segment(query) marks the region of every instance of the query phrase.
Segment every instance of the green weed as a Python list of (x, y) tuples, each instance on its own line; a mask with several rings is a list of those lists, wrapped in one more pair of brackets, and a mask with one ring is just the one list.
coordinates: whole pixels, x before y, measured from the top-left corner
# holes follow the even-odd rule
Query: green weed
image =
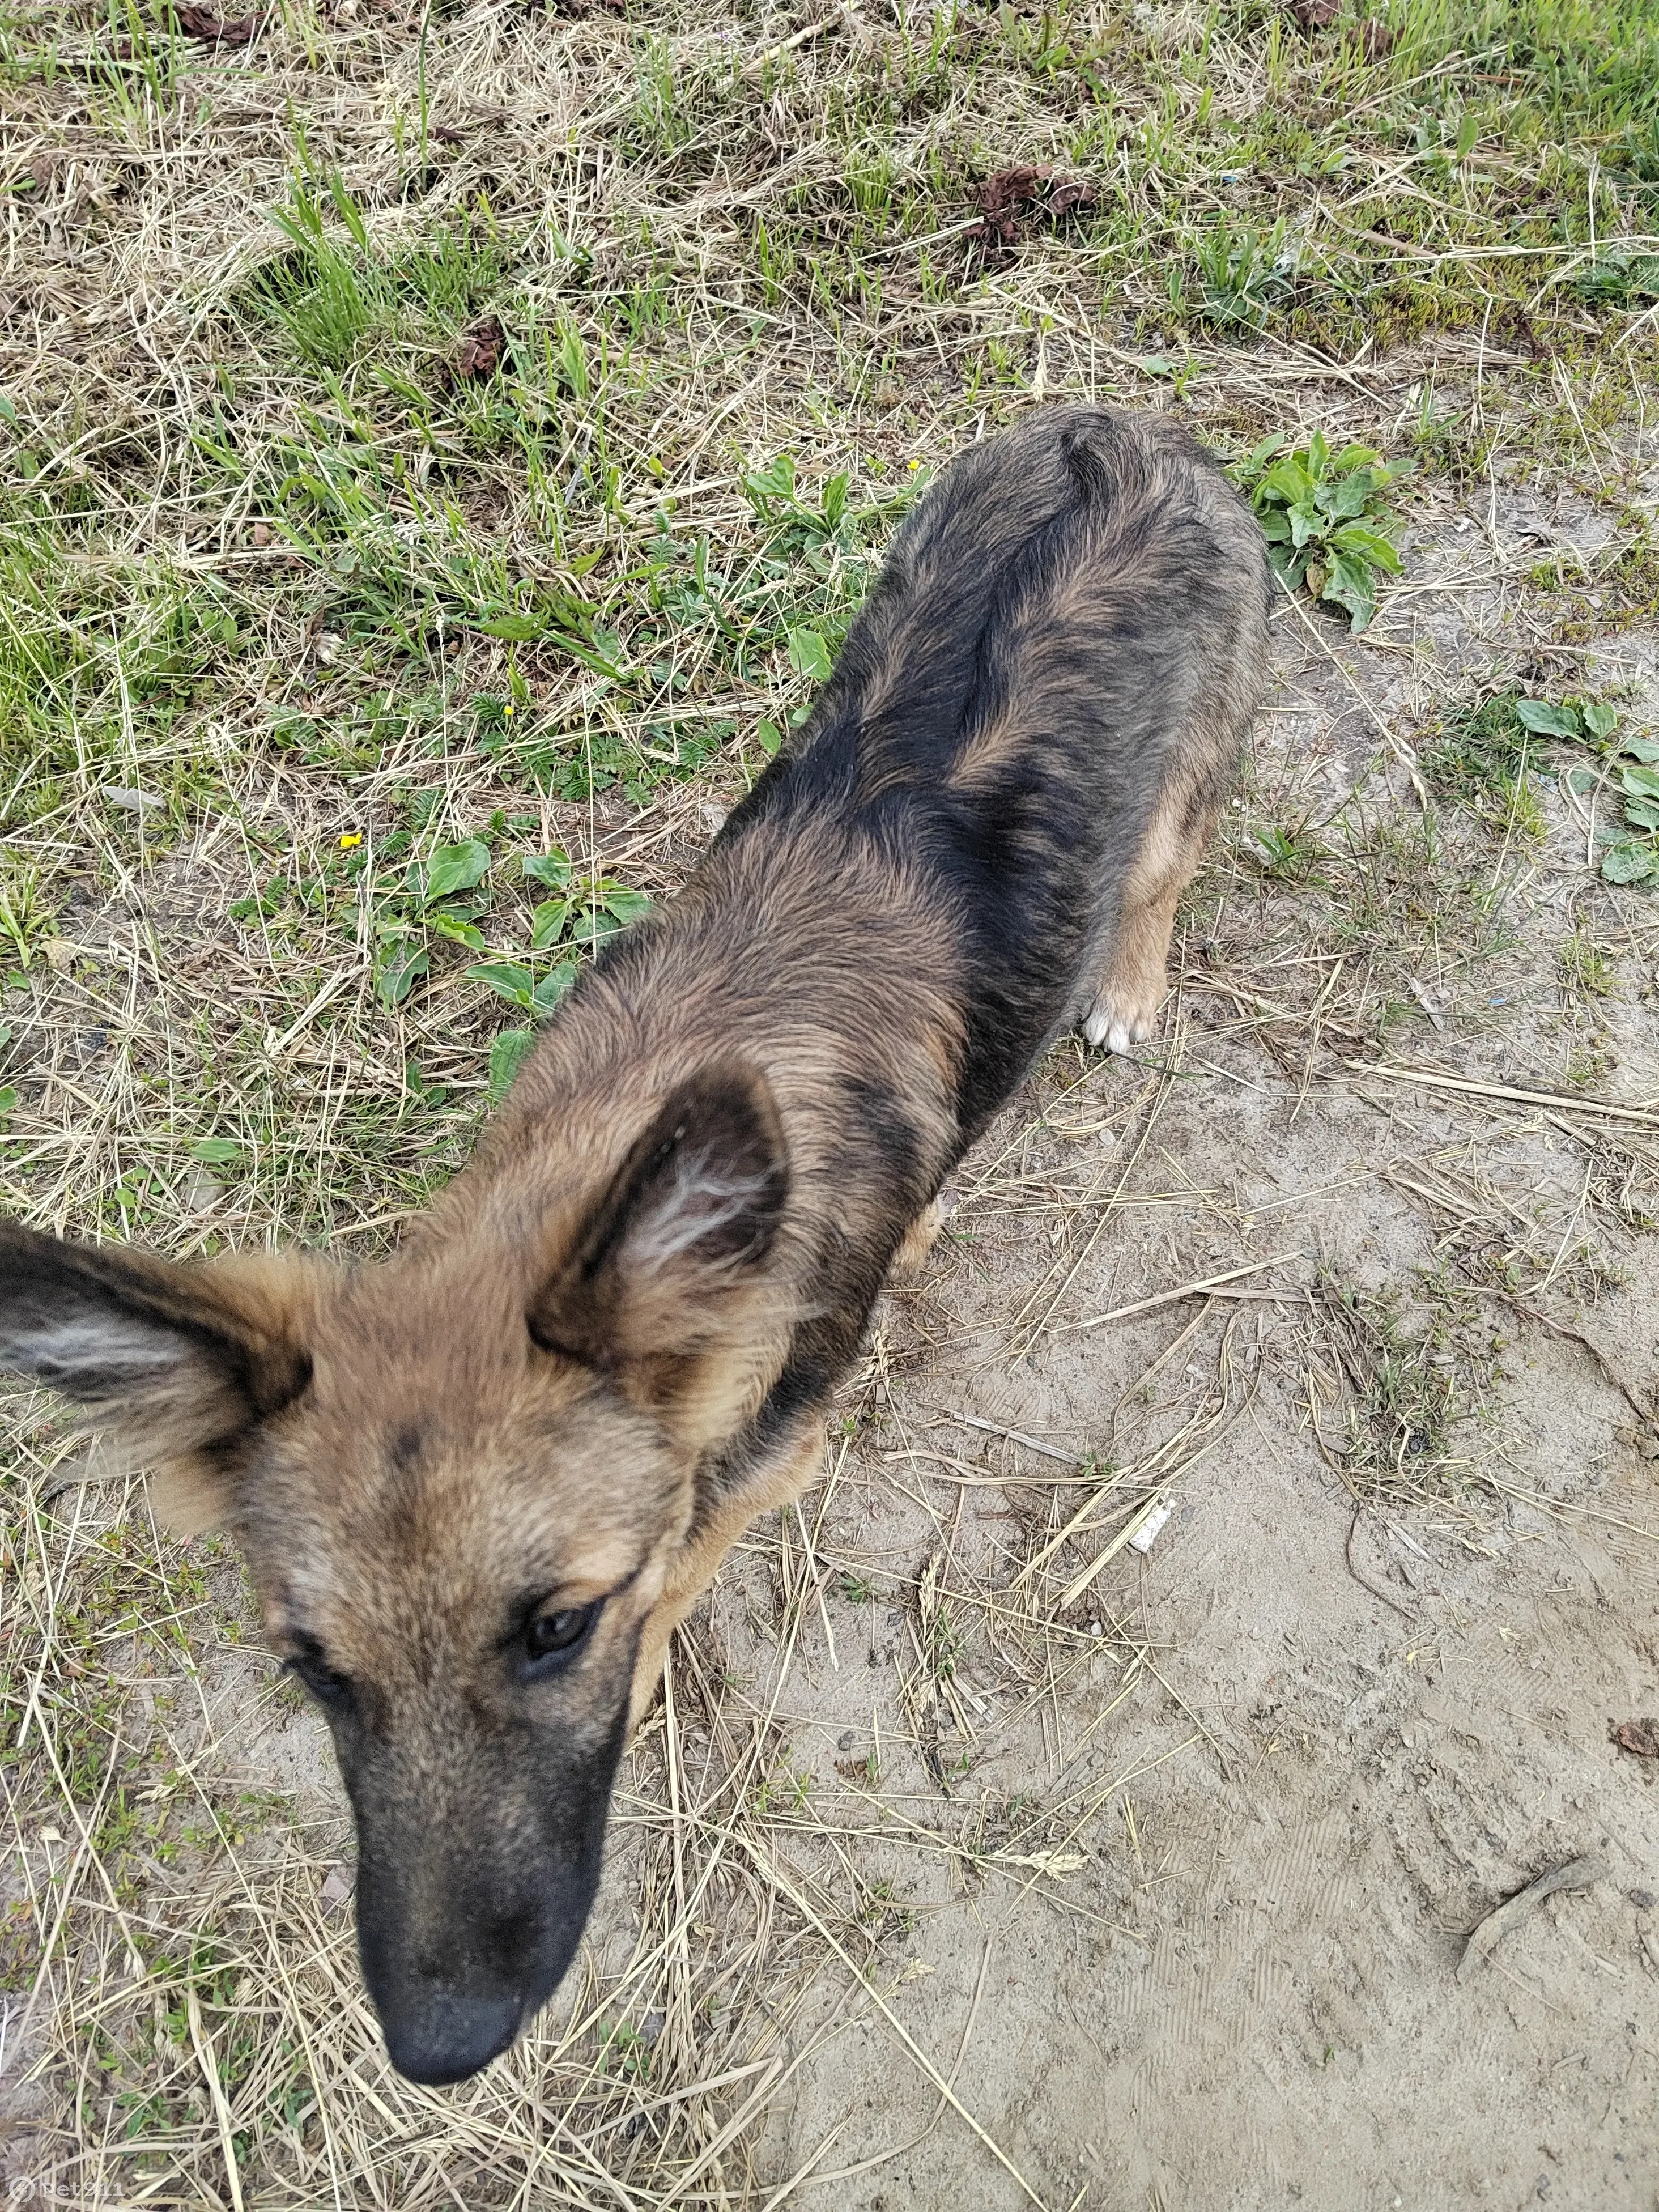
[(1594, 745), (1603, 761), (1600, 772), (1578, 768), (1569, 771), (1571, 786), (1581, 794), (1599, 799), (1604, 790), (1620, 812), (1618, 826), (1603, 830), (1599, 869), (1606, 880), (1620, 884), (1659, 884), (1659, 740), (1632, 732), (1619, 736), (1617, 711), (1604, 702), (1522, 701), (1516, 709), (1530, 727), (1549, 737)]
[(1534, 812), (1536, 775), (1546, 749), (1522, 718), (1516, 694), (1495, 694), (1474, 705), (1454, 709), (1445, 719), (1438, 735), (1421, 748), (1419, 766), (1431, 789), (1438, 796), (1451, 799), (1502, 830), (1510, 827), (1519, 812)]
[(1659, 255), (1637, 252), (1617, 246), (1586, 264), (1574, 276), (1574, 288), (1579, 296), (1593, 306), (1622, 310), (1659, 298)]
[(1568, 988), (1587, 997), (1606, 999), (1614, 994), (1618, 978), (1616, 965), (1585, 926), (1579, 925), (1562, 945), (1559, 963), (1563, 981)]
[(1283, 217), (1265, 234), (1251, 224), (1233, 225), (1223, 218), (1200, 236), (1196, 258), (1206, 319), (1221, 329), (1237, 325), (1258, 330), (1266, 326), (1271, 310), (1289, 301), (1301, 258), (1295, 240), (1288, 240)]
[(19, 970), (27, 970), (42, 940), (52, 933), (56, 910), (43, 892), (40, 870), (36, 866), (16, 860), (0, 869), (0, 960), (15, 961)]
[(1250, 833), (1258, 849), (1263, 876), (1279, 883), (1303, 883), (1312, 878), (1327, 853), (1322, 842), (1305, 822), (1286, 827), (1273, 824), (1256, 826)]
[[(562, 854), (532, 857), (524, 863), (526, 880), (553, 889), (556, 895), (535, 905), (528, 947), (532, 961), (496, 960), (476, 965), (466, 971), (470, 978), (483, 981), (517, 1008), (542, 1020), (556, 1009), (576, 978), (580, 956), (647, 911), (651, 902), (641, 894), (603, 878), (576, 883)], [(551, 957), (552, 964), (538, 972), (533, 956)]]
[(1385, 463), (1373, 447), (1352, 443), (1333, 455), (1322, 433), (1314, 431), (1306, 446), (1292, 448), (1283, 434), (1261, 441), (1236, 472), (1261, 524), (1275, 570), (1292, 590), (1305, 587), (1311, 597), (1340, 605), (1349, 612), (1352, 631), (1363, 631), (1376, 615), (1377, 576), (1399, 573), (1402, 563), (1393, 538), (1398, 524), (1382, 495), (1413, 468), (1409, 462)]

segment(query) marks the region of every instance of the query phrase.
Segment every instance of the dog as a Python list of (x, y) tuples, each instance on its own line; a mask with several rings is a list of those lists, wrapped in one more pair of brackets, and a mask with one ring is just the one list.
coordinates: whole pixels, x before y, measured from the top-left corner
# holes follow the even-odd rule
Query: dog
[(271, 1645), (326, 1715), (356, 1820), (361, 1963), (397, 2069), (425, 2084), (464, 2080), (505, 2050), (565, 1973), (595, 1896), (613, 1781), (629, 1729), (654, 1696), (670, 1637), (744, 1527), (819, 1479), (826, 1413), (890, 1272), (925, 1258), (945, 1177), (1062, 1031), (1124, 1053), (1156, 1027), (1175, 910), (1235, 774), (1264, 678), (1268, 573), (1260, 531), (1215, 463), (1170, 421), (1073, 405), (1042, 409), (957, 459), (908, 516), (811, 712), (732, 812), (681, 894), (607, 941), (547, 1027), (474, 1158), (387, 1261), (347, 1270), (300, 1253), (175, 1264), (133, 1249), (80, 1246), (0, 1224), (0, 1364), (68, 1394), (132, 1464), (154, 1468), (158, 1508), (181, 1532), (223, 1526), (244, 1550)]

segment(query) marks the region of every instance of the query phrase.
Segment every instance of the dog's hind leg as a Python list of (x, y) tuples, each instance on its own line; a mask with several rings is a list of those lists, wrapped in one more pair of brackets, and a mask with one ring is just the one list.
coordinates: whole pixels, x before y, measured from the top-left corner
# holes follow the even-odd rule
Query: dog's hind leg
[(646, 1620), (635, 1669), (630, 1698), (629, 1730), (637, 1726), (652, 1702), (660, 1680), (672, 1634), (712, 1580), (726, 1554), (759, 1515), (793, 1500), (823, 1475), (824, 1449), (822, 1419), (816, 1419), (805, 1437), (793, 1450), (787, 1449), (708, 1513), (672, 1566), (663, 1594)]
[(1163, 799), (1124, 882), (1115, 931), (1079, 1024), (1089, 1044), (1124, 1054), (1152, 1035), (1167, 988), (1167, 961), (1176, 910), (1182, 893), (1196, 872), (1216, 816), (1212, 809), (1201, 810), (1194, 819), (1188, 793), (1182, 792)]
[(915, 1281), (921, 1273), (947, 1215), (944, 1200), (937, 1196), (913, 1219), (891, 1262), (889, 1273), (890, 1281), (904, 1284)]

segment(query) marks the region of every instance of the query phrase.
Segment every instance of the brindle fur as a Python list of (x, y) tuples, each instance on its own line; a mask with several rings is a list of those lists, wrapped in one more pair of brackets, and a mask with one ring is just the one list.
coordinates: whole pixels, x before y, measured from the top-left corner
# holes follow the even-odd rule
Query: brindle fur
[[(499, 2051), (563, 1974), (592, 1900), (611, 1783), (626, 1732), (655, 1691), (668, 1637), (746, 1523), (816, 1479), (824, 1413), (893, 1261), (925, 1255), (941, 1182), (1056, 1034), (1073, 1023), (1121, 1049), (1151, 1029), (1161, 998), (1172, 913), (1234, 769), (1261, 682), (1267, 591), (1260, 535), (1212, 465), (1168, 422), (1054, 408), (963, 455), (908, 520), (809, 720), (738, 807), (682, 895), (609, 943), (555, 1018), (475, 1158), (392, 1260), (349, 1271), (303, 1257), (182, 1265), (0, 1229), (0, 1358), (81, 1399), (137, 1460), (160, 1464), (162, 1504), (184, 1528), (222, 1521), (244, 1547), (274, 1648), (322, 1693), (359, 1826), (359, 1929), (366, 1974), (398, 2065), (422, 2080), (459, 2079)], [(534, 1614), (604, 1601), (588, 1638), (546, 1680), (521, 1678), (526, 1626)]]

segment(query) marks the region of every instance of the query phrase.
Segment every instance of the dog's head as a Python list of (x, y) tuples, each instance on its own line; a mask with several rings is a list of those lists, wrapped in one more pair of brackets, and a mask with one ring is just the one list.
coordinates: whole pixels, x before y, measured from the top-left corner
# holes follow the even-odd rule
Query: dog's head
[(0, 1224), (0, 1362), (78, 1399), (131, 1460), (159, 1468), (161, 1510), (183, 1528), (223, 1524), (242, 1544), (274, 1647), (326, 1712), (358, 1825), (358, 1925), (365, 1974), (398, 2069), (424, 2082), (458, 2081), (499, 2054), (563, 1975), (591, 1907), (642, 1632), (695, 1516), (698, 1467), (763, 1391), (780, 1304), (768, 1267), (787, 1189), (786, 1151), (768, 1091), (757, 1075), (722, 1066), (681, 1083), (609, 1168), (550, 1198), (547, 1142), (531, 1176), (497, 1170), (392, 1262), (347, 1274), (307, 1258), (240, 1258), (181, 1267), (131, 1250), (72, 1246)]

